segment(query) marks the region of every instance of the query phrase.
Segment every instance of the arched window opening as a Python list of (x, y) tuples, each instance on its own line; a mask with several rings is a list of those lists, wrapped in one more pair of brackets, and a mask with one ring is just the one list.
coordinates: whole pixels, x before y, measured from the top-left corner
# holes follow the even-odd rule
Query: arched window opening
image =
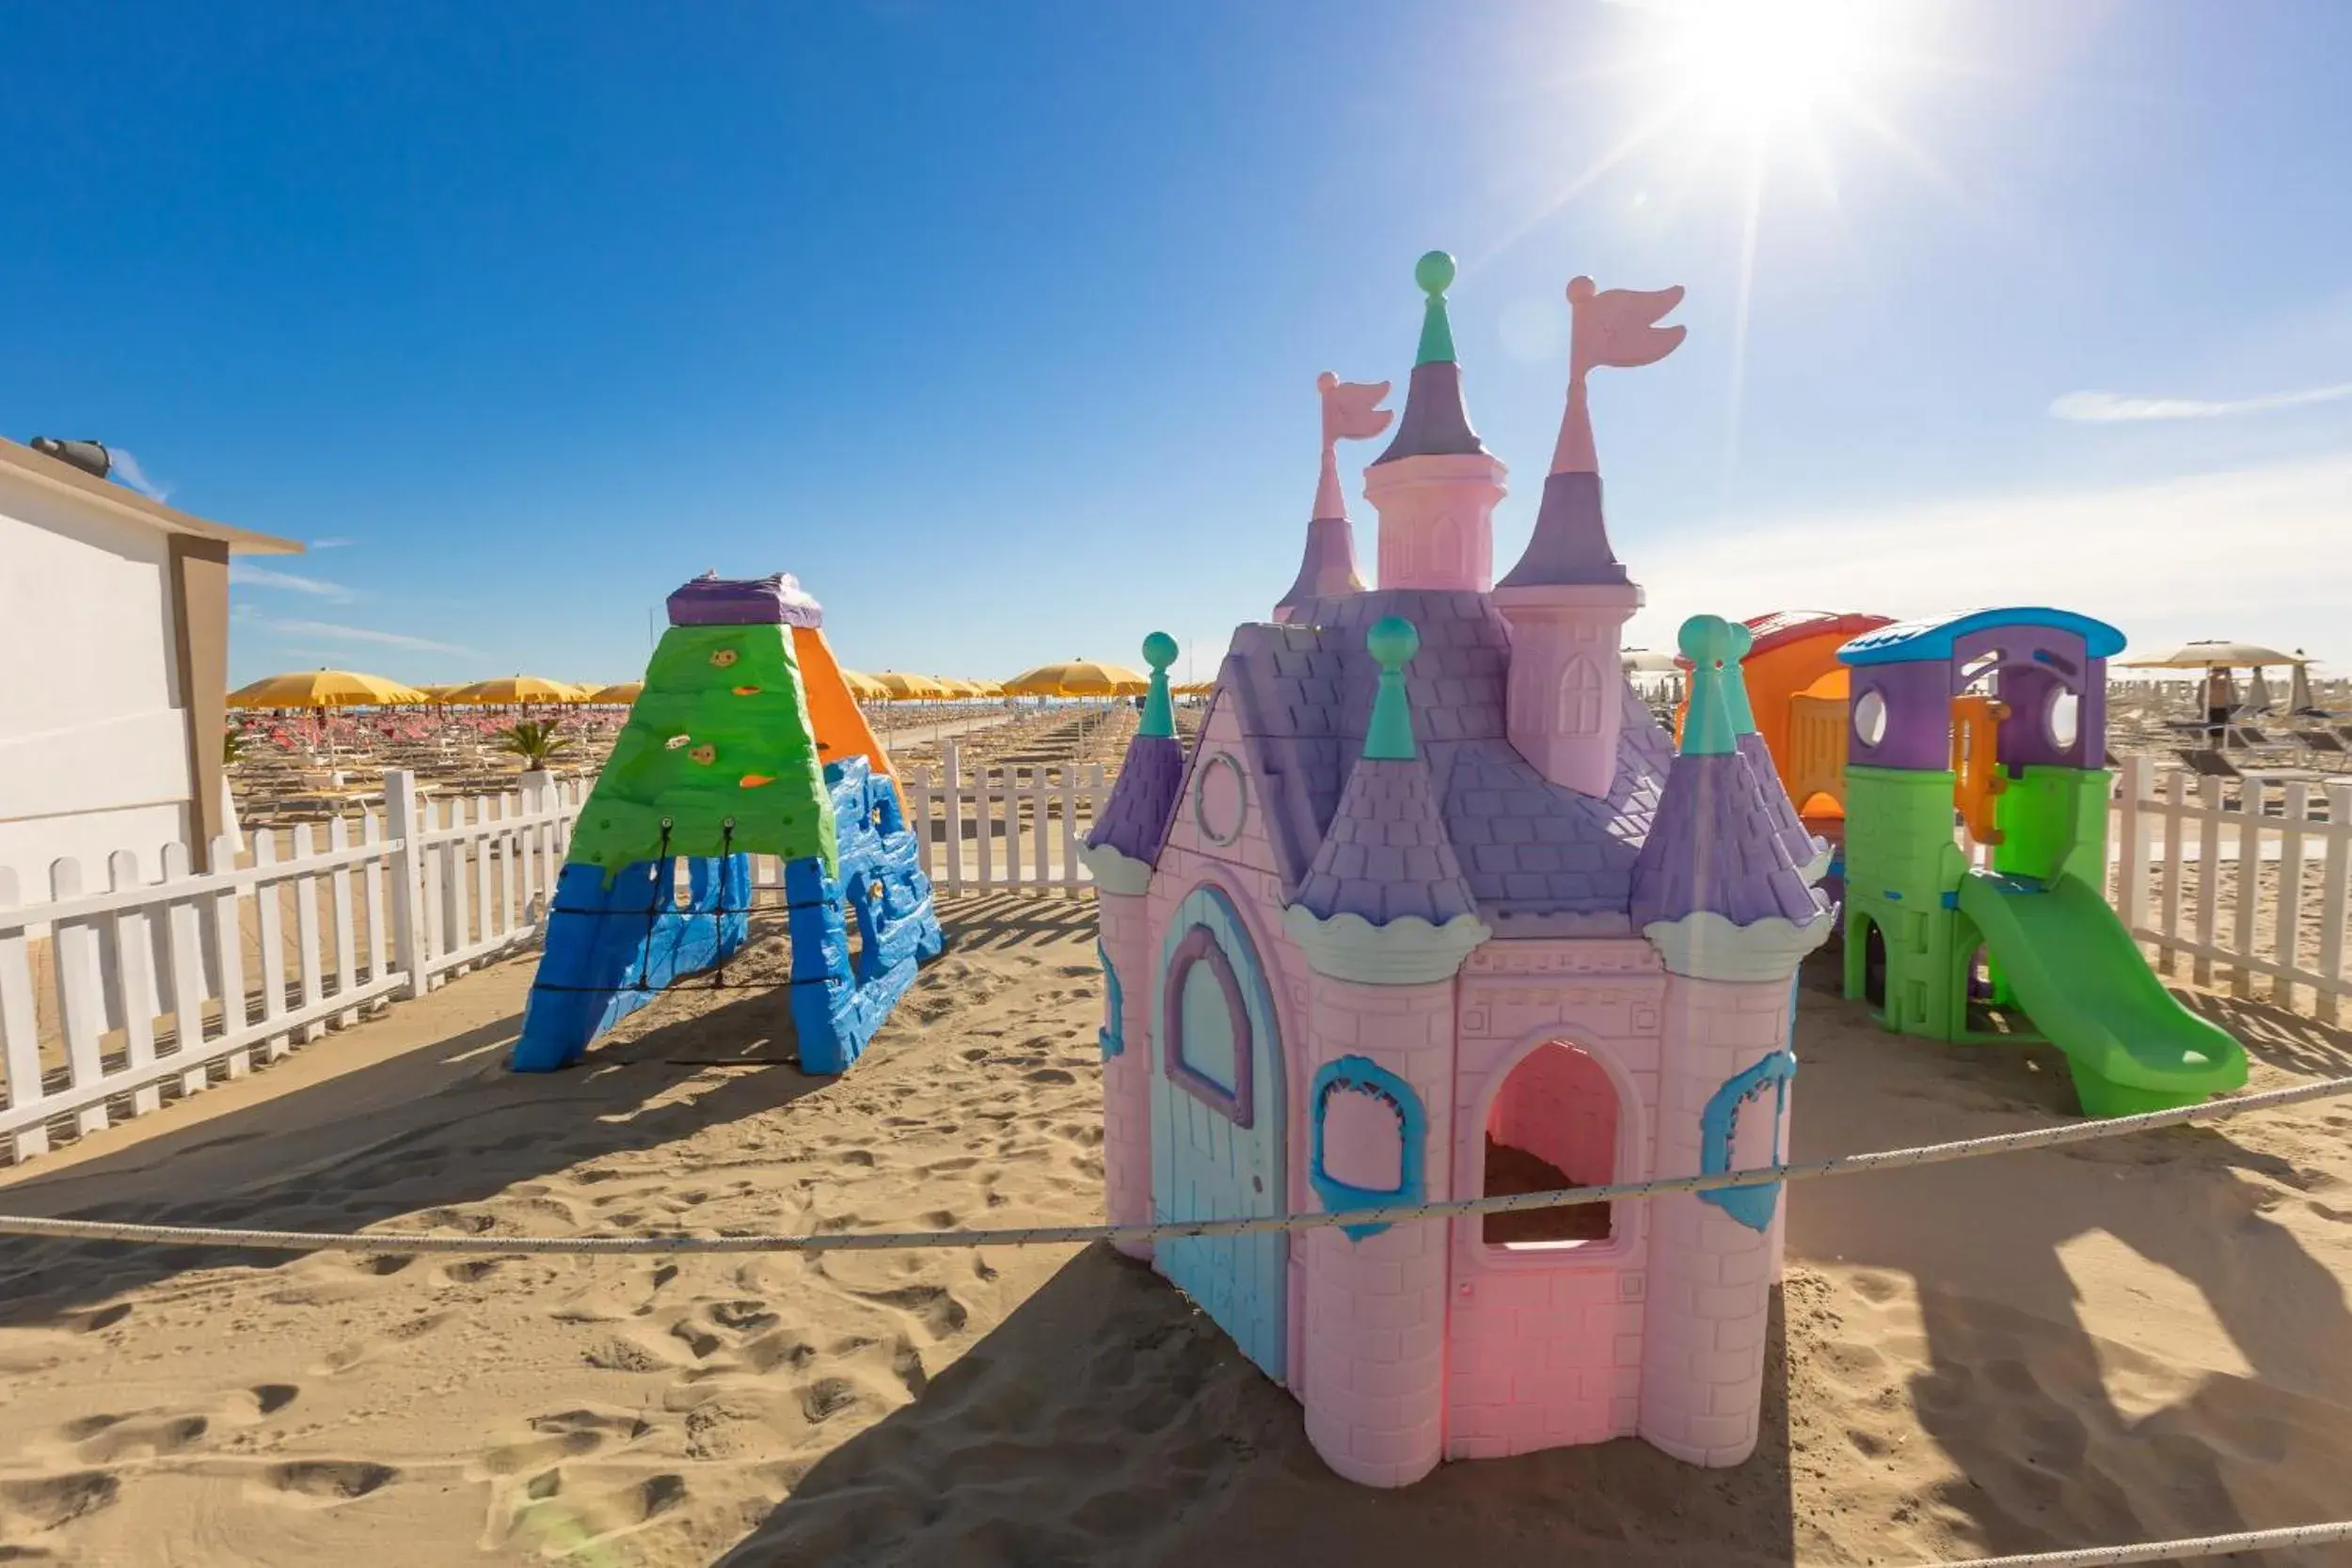
[(1600, 674), (1588, 656), (1580, 654), (1571, 657), (1562, 674), (1559, 696), (1559, 730), (1564, 735), (1577, 736), (1596, 735), (1599, 730), (1602, 713)]
[[(1585, 1053), (1558, 1040), (1539, 1045), (1514, 1068), (1494, 1097), (1485, 1131), (1483, 1193), (1492, 1196), (1605, 1184), (1616, 1174), (1619, 1113), (1616, 1090), (1600, 1064)], [(1509, 1249), (1585, 1244), (1608, 1241), (1613, 1233), (1613, 1205), (1596, 1204), (1486, 1214), (1482, 1233), (1486, 1243)]]

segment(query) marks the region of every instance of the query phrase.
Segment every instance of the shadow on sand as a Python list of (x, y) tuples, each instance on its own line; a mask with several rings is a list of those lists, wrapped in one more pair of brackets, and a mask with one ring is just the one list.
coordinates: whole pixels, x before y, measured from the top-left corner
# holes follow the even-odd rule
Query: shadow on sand
[(1750, 1462), (1731, 1471), (1694, 1470), (1634, 1440), (1445, 1467), (1416, 1486), (1390, 1493), (1360, 1488), (1334, 1477), (1306, 1444), (1298, 1403), (1246, 1362), (1219, 1330), (1149, 1268), (1098, 1245), (1079, 1254), (914, 1400), (822, 1457), (799, 1479), (790, 1496), (723, 1561), (730, 1568), (806, 1563), (1023, 1566), (1089, 1563), (1463, 1563), (1491, 1568), (1581, 1561), (1740, 1568), (1793, 1562), (1781, 1312), (1772, 1314), (1761, 1446)]
[[(0, 1190), (0, 1207), (16, 1212), (152, 1223), (348, 1231), (413, 1214), (417, 1226), (435, 1224), (437, 1210), (489, 1197), (513, 1184), (605, 1155), (655, 1147), (704, 1128), (772, 1110), (830, 1083), (798, 1073), (787, 995), (781, 985), (696, 994), (694, 980), (595, 1048), (581, 1067), (555, 1074), (509, 1074), (503, 1058), (520, 1025), (519, 1013), (370, 1064)], [(0, 1325), (34, 1324), (183, 1271), (230, 1266), (275, 1267), (296, 1256), (219, 1248), (9, 1241), (0, 1251)], [(730, 987), (756, 981), (758, 962), (735, 967)], [(310, 1050), (334, 1051), (334, 1036)]]
[[(1964, 1475), (1917, 1499), (1985, 1553), (2017, 1553), (2257, 1528), (2341, 1516), (2341, 1506), (2298, 1489), (2328, 1453), (2337, 1476), (2352, 1467), (2352, 1321), (2344, 1286), (2294, 1230), (2352, 1222), (2319, 1197), (2318, 1142), (2352, 1128), (2352, 1103), (2331, 1102), (2264, 1118), (2257, 1148), (2233, 1121), (2170, 1129), (2079, 1146), (1806, 1185), (1790, 1204), (1789, 1259), (1850, 1267), (1849, 1289), (1801, 1337), (1825, 1353), (1804, 1380), (1854, 1396), (1898, 1331), (1883, 1318), (1863, 1333), (1841, 1334), (1842, 1318), (1895, 1313), (1915, 1294), (1930, 1369), (1899, 1386), (1917, 1423)], [(1836, 995), (1836, 978), (1809, 969), (1801, 1003), (1800, 1053), (1808, 1071), (1846, 1078), (1844, 1127), (1799, 1111), (1795, 1159), (2044, 1124), (2080, 1116), (2062, 1055), (2048, 1046), (1953, 1046), (1885, 1035)], [(2352, 1037), (2264, 1006), (2182, 993), (2182, 1000), (2237, 1035), (2256, 1063), (2303, 1077), (2352, 1071)], [(2111, 1283), (2119, 1249), (2169, 1275), (2169, 1291)], [(1822, 1436), (1879, 1458), (1887, 1431), (1830, 1429)], [(2202, 1363), (2141, 1347), (2197, 1346)], [(2092, 1315), (2129, 1342), (2090, 1332)], [(2319, 1548), (2280, 1562), (2331, 1560)]]

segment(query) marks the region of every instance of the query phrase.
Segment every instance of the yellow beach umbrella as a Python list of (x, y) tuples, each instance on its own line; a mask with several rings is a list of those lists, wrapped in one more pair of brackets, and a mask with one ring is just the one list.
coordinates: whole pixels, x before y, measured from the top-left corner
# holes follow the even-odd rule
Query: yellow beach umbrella
[(426, 702), (436, 704), (447, 704), (467, 683), (449, 683), (428, 684), (418, 689)]
[(886, 701), (891, 696), (888, 689), (873, 677), (863, 673), (844, 668), (840, 673), (855, 700), (862, 703)]
[(641, 680), (602, 686), (590, 692), (583, 700), (589, 705), (631, 705), (644, 691), (644, 684)]
[(932, 677), (906, 673), (887, 671), (866, 677), (885, 693), (884, 700), (895, 701), (930, 700), (946, 696), (946, 689)]
[(536, 676), (519, 674), (468, 684), (449, 695), (445, 701), (467, 705), (515, 705), (579, 703), (584, 699), (580, 689), (568, 683)]
[(320, 708), (354, 705), (389, 705), (423, 703), (426, 694), (403, 683), (370, 673), (322, 669), (311, 672), (286, 673), (262, 678), (228, 695), (228, 705), (238, 708)]
[(1105, 697), (1140, 694), (1148, 689), (1149, 682), (1143, 674), (1120, 665), (1086, 660), (1071, 660), (1042, 665), (1025, 671), (1003, 684), (1004, 690), (1010, 695), (1073, 697)]
[(1170, 690), (1173, 695), (1194, 696), (1210, 694), (1215, 689), (1215, 683), (1211, 681), (1197, 681), (1171, 686)]

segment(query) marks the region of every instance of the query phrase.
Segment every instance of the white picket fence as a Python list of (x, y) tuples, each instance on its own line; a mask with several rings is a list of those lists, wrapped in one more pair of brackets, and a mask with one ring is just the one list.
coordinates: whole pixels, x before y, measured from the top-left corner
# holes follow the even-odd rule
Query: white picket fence
[(2125, 926), (2153, 951), (2160, 971), (2209, 987), (2223, 970), (2233, 996), (2255, 998), (2261, 978), (2273, 1004), (2337, 1023), (2352, 984), (2345, 968), (2347, 900), (2352, 895), (2352, 779), (2250, 778), (2232, 787), (2225, 780), (2171, 772), (2158, 780), (2142, 758), (2126, 757), (2119, 772), (2111, 808), (2112, 879), (2108, 895)]
[(967, 767), (952, 742), (942, 747), (942, 768), (901, 770), (899, 783), (910, 826), (915, 829), (924, 869), (938, 890), (950, 895), (1002, 890), (1077, 893), (1089, 883), (1077, 851), (1107, 800), (1111, 789), (1103, 766), (1078, 764)]
[[(525, 791), (461, 800), (421, 798), (408, 774), (391, 773), (384, 810), (293, 830), (283, 855), (276, 832), (257, 832), (242, 865), (227, 840), (215, 846), (215, 872), (193, 876), (184, 847), (164, 846), (153, 878), (135, 854), (117, 853), (102, 872), (61, 859), (37, 903), (0, 867), (0, 1149), (20, 1160), (46, 1151), (56, 1132), (88, 1133), (251, 1070), (389, 1002), (410, 997), (535, 939), (588, 784), (535, 782)], [(2112, 802), (2110, 900), (2161, 968), (2208, 987), (2225, 970), (2230, 990), (2336, 1022), (2352, 986), (2345, 970), (2347, 897), (2352, 895), (2352, 781), (2256, 780), (2234, 787), (2174, 773), (2156, 780), (2139, 758), (2125, 758)], [(940, 768), (905, 768), (901, 788), (926, 871), (943, 895), (996, 893), (1081, 895), (1089, 882), (1077, 852), (1110, 794), (1103, 768), (1084, 764), (969, 768), (948, 744)], [(754, 880), (771, 894), (781, 873), (762, 864)]]
[(19, 1161), (45, 1151), (57, 1129), (85, 1134), (250, 1070), (389, 1000), (413, 996), (533, 937), (586, 788), (581, 783), (532, 781), (525, 791), (461, 800), (421, 798), (410, 774), (388, 774), (385, 810), (291, 830), (291, 853), (281, 854), (277, 832), (257, 830), (244, 857), (227, 838), (215, 843), (211, 873), (193, 875), (185, 846), (166, 845), (151, 868), (132, 851), (117, 852), (101, 871), (64, 858), (51, 865), (45, 899), (28, 904), (13, 872), (0, 867), (0, 1069), (8, 1098), (0, 1113), (0, 1148)]

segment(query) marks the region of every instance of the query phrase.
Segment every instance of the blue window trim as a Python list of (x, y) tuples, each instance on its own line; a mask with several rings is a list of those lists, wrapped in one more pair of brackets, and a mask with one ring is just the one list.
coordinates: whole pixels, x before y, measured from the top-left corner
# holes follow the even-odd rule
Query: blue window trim
[[(1425, 1194), (1425, 1112), (1416, 1093), (1405, 1080), (1362, 1055), (1347, 1055), (1327, 1063), (1313, 1075), (1310, 1099), (1312, 1114), (1310, 1181), (1327, 1212), (1422, 1203)], [(1399, 1185), (1392, 1189), (1367, 1189), (1329, 1176), (1325, 1164), (1326, 1117), (1331, 1096), (1342, 1091), (1372, 1094), (1396, 1114), (1401, 1143)], [(1340, 1227), (1353, 1241), (1388, 1229), (1386, 1222)]]
[[(1778, 1148), (1778, 1126), (1785, 1108), (1788, 1086), (1798, 1066), (1792, 1053), (1784, 1049), (1768, 1055), (1724, 1083), (1709, 1100), (1702, 1114), (1701, 1174), (1717, 1175), (1731, 1170), (1732, 1147), (1740, 1111), (1744, 1102), (1770, 1085), (1773, 1092), (1774, 1150)], [(1697, 1196), (1749, 1228), (1761, 1232), (1772, 1223), (1782, 1183), (1778, 1181), (1701, 1192)]]
[(1105, 1021), (1097, 1037), (1103, 1058), (1108, 1060), (1123, 1053), (1123, 989), (1116, 969), (1104, 944), (1098, 940), (1097, 950), (1105, 983)]

